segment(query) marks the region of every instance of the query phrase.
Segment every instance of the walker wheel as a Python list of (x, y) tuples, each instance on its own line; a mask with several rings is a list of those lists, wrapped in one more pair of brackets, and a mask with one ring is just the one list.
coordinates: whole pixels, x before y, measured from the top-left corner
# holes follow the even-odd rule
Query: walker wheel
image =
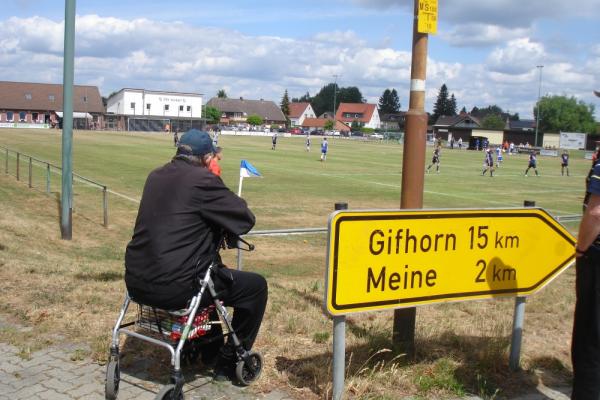
[(261, 373), (263, 364), (263, 358), (260, 353), (255, 352), (251, 351), (248, 354), (246, 361), (242, 360), (238, 361), (235, 372), (238, 380), (241, 385), (248, 386), (253, 382), (258, 379)]
[(107, 366), (106, 374), (105, 391), (105, 400), (116, 400), (118, 394), (119, 388), (120, 377), (119, 362), (118, 360), (110, 360)]
[(173, 397), (173, 395), (175, 391), (175, 385), (173, 384), (169, 384), (165, 386), (158, 392), (158, 393), (155, 398), (155, 400), (182, 400), (184, 399), (183, 390), (181, 390), (178, 397), (177, 398)]

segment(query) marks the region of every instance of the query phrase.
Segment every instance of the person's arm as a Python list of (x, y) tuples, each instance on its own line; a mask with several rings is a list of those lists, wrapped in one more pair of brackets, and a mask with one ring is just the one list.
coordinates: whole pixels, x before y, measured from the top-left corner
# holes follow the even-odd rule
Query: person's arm
[(589, 199), (588, 205), (580, 223), (577, 246), (576, 249), (577, 257), (583, 254), (600, 234), (600, 194), (592, 194)]
[(203, 180), (202, 184), (195, 188), (197, 192), (196, 198), (198, 202), (198, 208), (203, 218), (215, 226), (222, 228), (228, 232), (238, 235), (244, 234), (251, 230), (255, 223), (255, 217), (248, 207), (246, 201), (238, 196), (226, 187), (220, 178), (210, 174), (209, 178)]
[(594, 168), (590, 177), (588, 189), (590, 196), (589, 200), (580, 224), (578, 239), (576, 250), (577, 256), (582, 255), (596, 239), (600, 233), (600, 164), (597, 164)]

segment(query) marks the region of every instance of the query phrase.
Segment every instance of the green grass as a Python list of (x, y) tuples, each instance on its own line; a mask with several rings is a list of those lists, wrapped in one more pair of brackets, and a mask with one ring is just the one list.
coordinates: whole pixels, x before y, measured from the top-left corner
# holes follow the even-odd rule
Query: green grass
[[(280, 138), (276, 152), (270, 149), (270, 137), (243, 137), (221, 136), (219, 144), (224, 147), (223, 180), (236, 192), (240, 159), (246, 159), (255, 165), (263, 175), (263, 179), (248, 179), (244, 181), (243, 195), (257, 215), (257, 229), (311, 226), (323, 226), (335, 202), (346, 201), (351, 208), (399, 208), (402, 176), (402, 146), (395, 143), (362, 142), (339, 139), (331, 140), (328, 161), (320, 163), (318, 147), (307, 154), (302, 137)], [(482, 152), (443, 149), (441, 156), (441, 172), (426, 174), (423, 198), (423, 208), (457, 208), (521, 207), (524, 200), (533, 200), (554, 215), (580, 214), (583, 191), (583, 179), (589, 167), (589, 161), (583, 159), (583, 152), (571, 152), (571, 177), (561, 177), (559, 159), (551, 157), (539, 157), (540, 177), (522, 175), (528, 162), (525, 155), (507, 156), (493, 178), (481, 176)], [(139, 199), (146, 176), (150, 170), (168, 161), (174, 152), (171, 136), (162, 134), (139, 134), (92, 132), (75, 132), (73, 148), (73, 170), (77, 173), (106, 185), (112, 190)], [(61, 165), (61, 141), (58, 131), (29, 131), (0, 129), (0, 145)], [(23, 181), (27, 170), (22, 159), (21, 174)], [(426, 163), (429, 163), (432, 148), (427, 147)], [(11, 156), (9, 168), (14, 169), (14, 160)], [(102, 207), (99, 199), (95, 207)]]
[[(45, 193), (45, 170), (34, 166), (34, 191), (27, 188), (27, 160), (21, 158), (21, 183), (4, 174), (4, 152), (0, 153), (0, 232), (0, 312), (47, 334), (49, 343), (59, 337), (88, 344), (95, 360), (105, 360), (111, 331), (123, 296), (123, 252), (132, 234), (138, 203), (110, 194), (109, 199), (109, 229), (102, 227), (102, 206), (100, 190), (74, 181), (73, 241), (60, 241), (59, 219), (60, 177), (53, 173), (50, 197)], [(506, 368), (513, 299), (441, 304), (419, 308), (416, 332), (417, 358), (413, 362), (392, 351), (390, 312), (356, 314), (347, 318), (348, 390), (354, 398), (389, 399), (412, 395), (422, 398), (452, 398), (470, 391), (493, 398), (499, 389), (503, 395), (532, 388), (531, 378), (538, 369), (554, 375), (559, 383), (570, 370), (568, 351), (574, 300), (572, 269), (567, 271), (545, 288), (528, 299), (522, 358), (525, 372), (510, 374)], [(306, 153), (303, 137), (279, 138), (276, 152), (271, 150), (271, 137), (243, 137), (221, 136), (218, 144), (224, 147), (223, 179), (236, 193), (240, 159), (249, 160), (264, 177), (244, 180), (243, 195), (258, 218), (255, 229), (325, 227), (336, 202), (348, 202), (350, 209), (398, 209), (400, 204), (402, 173), (402, 146), (397, 143), (368, 142), (332, 139), (327, 162), (319, 162), (318, 137), (313, 138), (313, 151)], [(324, 233), (279, 237), (252, 236), (256, 251), (243, 254), (243, 268), (263, 274), (269, 281), (269, 303), (256, 347), (265, 355), (266, 368), (257, 390), (291, 387), (307, 399), (325, 398), (330, 386), (331, 341), (332, 321), (322, 313), (326, 248)], [(589, 161), (583, 158), (583, 152), (571, 152), (571, 177), (560, 176), (560, 160), (552, 157), (538, 157), (540, 177), (522, 175), (527, 165), (526, 155), (505, 156), (505, 161), (493, 178), (481, 175), (483, 152), (442, 149), (440, 173), (424, 174), (423, 208), (472, 208), (521, 207), (524, 200), (532, 200), (555, 216), (579, 215)], [(170, 160), (174, 153), (171, 136), (162, 134), (99, 132), (75, 132), (73, 147), (73, 171), (108, 186), (110, 190), (138, 200), (148, 172)], [(60, 165), (61, 139), (58, 131), (0, 129), (0, 145)], [(34, 335), (0, 330), (0, 340), (11, 342), (23, 350), (23, 356), (40, 347)], [(235, 266), (236, 252), (228, 251), (222, 253), (225, 263)], [(422, 174), (431, 159), (432, 147), (427, 147), (425, 164), (413, 173)], [(15, 173), (15, 157), (9, 156), (9, 174)], [(565, 223), (566, 228), (576, 234), (578, 222)]]

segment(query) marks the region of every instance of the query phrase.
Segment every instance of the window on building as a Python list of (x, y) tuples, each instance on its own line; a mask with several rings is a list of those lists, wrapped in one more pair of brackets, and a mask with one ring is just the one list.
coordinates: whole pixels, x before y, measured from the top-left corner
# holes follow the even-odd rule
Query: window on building
[(49, 101), (54, 102), (55, 100), (55, 96), (53, 95), (49, 95), (48, 97)]
[(83, 96), (82, 99), (83, 102), (86, 103), (87, 103), (88, 99), (87, 96)]
[(32, 115), (32, 120), (35, 122), (37, 122), (39, 118), (39, 113), (35, 112), (33, 112)]
[(132, 109), (136, 109), (135, 108), (136, 103), (135, 102), (131, 102), (130, 104), (130, 108)]
[(182, 105), (179, 106), (179, 111), (183, 111), (184, 110), (184, 106)]
[(13, 122), (14, 118), (14, 113), (12, 111), (8, 111), (6, 115), (7, 117), (7, 121), (9, 122)]
[(149, 110), (151, 109), (151, 103), (147, 103), (146, 105), (146, 109)]
[(32, 94), (30, 93), (25, 93), (25, 99), (27, 100), (31, 100), (32, 98)]
[(22, 111), (20, 112), (19, 113), (19, 120), (20, 122), (24, 122), (26, 117), (26, 112)]
[(164, 106), (164, 110), (167, 111), (169, 110), (169, 105), (167, 104), (165, 105)]
[(188, 104), (187, 109), (188, 112), (191, 111), (191, 105), (190, 107)]

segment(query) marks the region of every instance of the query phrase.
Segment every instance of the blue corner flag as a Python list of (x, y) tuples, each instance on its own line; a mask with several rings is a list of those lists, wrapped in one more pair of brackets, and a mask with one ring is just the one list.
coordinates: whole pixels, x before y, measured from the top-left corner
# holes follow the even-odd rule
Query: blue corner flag
[(261, 175), (255, 167), (249, 162), (245, 160), (241, 160), (240, 171), (240, 177), (244, 178), (247, 177), (261, 177)]

